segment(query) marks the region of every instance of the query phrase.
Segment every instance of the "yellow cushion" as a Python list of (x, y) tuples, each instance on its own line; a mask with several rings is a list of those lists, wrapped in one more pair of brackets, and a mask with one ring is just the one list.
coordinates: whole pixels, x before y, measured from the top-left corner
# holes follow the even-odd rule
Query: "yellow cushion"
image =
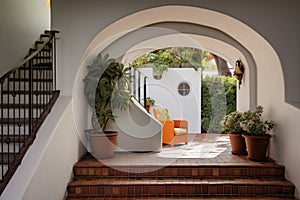
[(180, 135), (188, 133), (186, 132), (188, 131), (184, 128), (174, 128), (174, 131), (175, 135)]
[(170, 117), (167, 109), (165, 108), (156, 108), (156, 116), (158, 120), (166, 121), (164, 120), (170, 120)]

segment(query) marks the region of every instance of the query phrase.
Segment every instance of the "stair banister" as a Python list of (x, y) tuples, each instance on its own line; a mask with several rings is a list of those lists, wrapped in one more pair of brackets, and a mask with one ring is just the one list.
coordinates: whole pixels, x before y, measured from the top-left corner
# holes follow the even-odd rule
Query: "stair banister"
[(0, 180), (0, 195), (21, 162), (27, 150), (36, 137), (36, 133), (50, 111), (53, 105), (58, 97), (59, 91), (56, 91), (56, 73), (55, 64), (56, 60), (55, 45), (55, 35), (59, 31), (46, 31), (41, 35), (39, 40), (35, 42), (35, 47), (30, 49), (24, 60), (16, 67), (10, 70), (0, 78), (0, 102), (1, 108), (0, 115), (0, 138), (0, 163), (1, 167)]
[(132, 85), (131, 90), (132, 97), (136, 99), (145, 109), (146, 107), (147, 89), (147, 81), (148, 77), (139, 70), (133, 67), (131, 69), (131, 81)]

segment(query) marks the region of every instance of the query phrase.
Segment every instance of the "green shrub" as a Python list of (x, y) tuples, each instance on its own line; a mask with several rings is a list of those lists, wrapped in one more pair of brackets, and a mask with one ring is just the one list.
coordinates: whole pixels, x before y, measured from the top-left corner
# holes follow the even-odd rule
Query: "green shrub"
[(212, 77), (207, 76), (202, 79), (201, 104), (201, 113), (202, 125), (201, 125), (203, 133), (221, 133), (221, 128), (222, 128), (220, 123), (224, 117), (226, 115), (236, 110), (236, 77), (230, 77), (222, 76)]

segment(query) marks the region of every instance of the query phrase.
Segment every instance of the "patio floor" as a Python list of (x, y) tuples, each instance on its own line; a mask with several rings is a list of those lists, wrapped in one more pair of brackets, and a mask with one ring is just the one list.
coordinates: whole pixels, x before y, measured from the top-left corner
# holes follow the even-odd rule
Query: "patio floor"
[(225, 134), (190, 134), (189, 138), (189, 142), (187, 145), (183, 144), (178, 144), (173, 147), (166, 146), (159, 152), (141, 153), (125, 152), (127, 153), (119, 152), (115, 152), (114, 157), (106, 159), (101, 159), (100, 162), (108, 166), (144, 166), (142, 165), (151, 166), (155, 166), (160, 167), (172, 165), (173, 166), (179, 166), (184, 165), (197, 166), (210, 165), (208, 166), (217, 165), (256, 165), (267, 164), (268, 162), (263, 163), (259, 163), (248, 160), (246, 156), (239, 156), (231, 154), (231, 148), (229, 140), (229, 136)]

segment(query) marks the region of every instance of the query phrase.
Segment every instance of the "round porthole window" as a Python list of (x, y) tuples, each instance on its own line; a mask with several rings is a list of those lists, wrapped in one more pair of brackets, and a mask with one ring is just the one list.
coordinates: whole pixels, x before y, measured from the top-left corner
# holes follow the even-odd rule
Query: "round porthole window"
[(178, 93), (183, 96), (187, 96), (190, 92), (190, 85), (186, 82), (181, 82), (178, 86)]

